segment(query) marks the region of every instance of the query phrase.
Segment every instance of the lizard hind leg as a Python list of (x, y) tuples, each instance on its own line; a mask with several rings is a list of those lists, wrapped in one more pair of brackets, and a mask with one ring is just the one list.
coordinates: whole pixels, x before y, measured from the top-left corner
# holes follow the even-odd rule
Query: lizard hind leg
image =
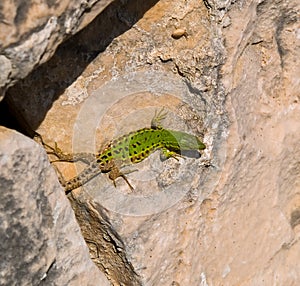
[(55, 142), (53, 147), (45, 143), (43, 145), (45, 148), (48, 155), (52, 155), (58, 158), (50, 161), (51, 163), (58, 162), (67, 162), (72, 163), (80, 161), (86, 164), (90, 164), (95, 159), (95, 155), (91, 153), (83, 153), (85, 152), (77, 153), (66, 153), (61, 150), (58, 146), (56, 142)]
[(130, 183), (125, 175), (132, 172), (136, 171), (138, 170), (129, 170), (125, 172), (121, 172), (116, 166), (114, 167), (113, 167), (109, 173), (109, 177), (113, 182), (113, 183), (116, 188), (116, 182), (115, 182), (118, 177), (122, 177), (125, 181), (129, 187), (131, 191), (135, 189), (133, 187)]

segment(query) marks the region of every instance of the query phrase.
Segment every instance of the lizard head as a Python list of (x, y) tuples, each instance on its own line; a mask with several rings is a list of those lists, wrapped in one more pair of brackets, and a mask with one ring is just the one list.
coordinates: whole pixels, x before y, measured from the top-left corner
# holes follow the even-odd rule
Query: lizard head
[(206, 148), (205, 143), (201, 142), (199, 138), (193, 135), (183, 132), (180, 131), (166, 130), (169, 134), (165, 137), (168, 138), (166, 143), (167, 147), (178, 153), (184, 151), (197, 151), (203, 150)]

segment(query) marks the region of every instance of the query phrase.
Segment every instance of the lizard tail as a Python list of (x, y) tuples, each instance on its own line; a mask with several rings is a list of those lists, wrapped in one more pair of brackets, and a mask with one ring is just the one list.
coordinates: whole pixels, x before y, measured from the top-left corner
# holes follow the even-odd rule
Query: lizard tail
[(100, 170), (99, 166), (96, 161), (94, 162), (79, 174), (70, 180), (62, 182), (60, 183), (63, 185), (66, 194), (70, 193), (73, 190), (83, 185), (89, 181), (100, 173), (101, 173), (101, 168)]

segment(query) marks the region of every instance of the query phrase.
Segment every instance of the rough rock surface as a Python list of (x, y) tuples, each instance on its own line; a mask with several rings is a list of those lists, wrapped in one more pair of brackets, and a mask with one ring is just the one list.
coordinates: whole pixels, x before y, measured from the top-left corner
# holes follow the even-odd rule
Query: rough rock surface
[(53, 169), (49, 164), (45, 152), (38, 144), (14, 131), (1, 127), (0, 132), (1, 137), (0, 144), (0, 199), (1, 203), (0, 210), (0, 235), (1, 239), (0, 252), (0, 285), (110, 285), (105, 277), (90, 260), (87, 248), (81, 235), (80, 230), (68, 201), (60, 187)]
[(95, 1), (69, 0), (64, 0), (62, 1), (24, 1), (4, 1), (0, 6), (0, 101), (3, 96), (7, 88), (20, 79), (25, 77), (36, 67), (48, 60), (53, 54), (59, 44), (69, 36), (74, 34), (91, 21), (108, 5), (113, 1), (107, 0)]
[(229, 133), (227, 148), (228, 159), (223, 171), (224, 175), (218, 189), (220, 194), (213, 227), (208, 235), (215, 237), (207, 248), (205, 254), (209, 254), (214, 267), (206, 272), (211, 281), (225, 285), (296, 285), (300, 283), (299, 250), (299, 203), (300, 163), (299, 158), (300, 146), (299, 142), (300, 114), (300, 84), (299, 80), (300, 68), (299, 62), (300, 52), (300, 6), (299, 1), (261, 1), (257, 3), (253, 1), (246, 1), (243, 5), (234, 7), (228, 14), (231, 19), (231, 25), (223, 30), (226, 42), (227, 60), (222, 70), (224, 84), (230, 95), (227, 101), (227, 107), (232, 123)]
[[(136, 186), (137, 193), (129, 193), (124, 182), (118, 181), (118, 189), (113, 188), (104, 175), (98, 179), (102, 185), (100, 192), (96, 180), (91, 181), (86, 188), (75, 190), (70, 198), (85, 239), (96, 238), (89, 246), (92, 258), (100, 269), (104, 271), (114, 285), (120, 285), (124, 268), (136, 279), (132, 285), (252, 285), (298, 285), (300, 281), (299, 257), (300, 213), (300, 155), (299, 135), (300, 121), (300, 64), (300, 6), (299, 1), (246, 1), (175, 1), (161, 0), (155, 5), (142, 6), (133, 1), (118, 11), (110, 9), (95, 22), (60, 47), (52, 59), (8, 91), (8, 98), (32, 127), (40, 132), (49, 144), (56, 140), (62, 149), (69, 151), (94, 151), (89, 148), (97, 140), (97, 146), (117, 135), (148, 125), (155, 107), (166, 106), (172, 115), (165, 124), (203, 136), (208, 148), (203, 158), (211, 158), (212, 166), (206, 169), (199, 160), (188, 159), (184, 161), (160, 163), (156, 154), (137, 168), (140, 172), (128, 176)], [(173, 189), (175, 195), (167, 198), (165, 188), (177, 176), (185, 184)], [(163, 200), (146, 200), (154, 193), (159, 198), (176, 199), (163, 209), (156, 208)], [(59, 164), (66, 178), (76, 174), (76, 169)], [(97, 129), (86, 115), (100, 114)], [(188, 191), (183, 194), (178, 192), (182, 186), (188, 186)], [(105, 26), (108, 20), (112, 30)], [(152, 172), (157, 176), (145, 177)], [(104, 36), (99, 38), (99, 28)], [(89, 136), (91, 128), (95, 136)], [(179, 104), (184, 98), (186, 105)]]

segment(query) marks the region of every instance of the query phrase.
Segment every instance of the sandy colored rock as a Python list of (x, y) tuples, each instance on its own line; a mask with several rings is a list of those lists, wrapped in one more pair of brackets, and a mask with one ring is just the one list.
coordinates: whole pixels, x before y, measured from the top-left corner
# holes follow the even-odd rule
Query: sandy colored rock
[[(130, 193), (124, 182), (118, 180), (116, 189), (105, 175), (101, 175), (81, 189), (73, 191), (74, 208), (86, 239), (97, 233), (97, 241), (102, 248), (100, 257), (94, 260), (100, 269), (109, 269), (106, 274), (115, 286), (120, 284), (123, 268), (136, 279), (134, 284), (157, 285), (294, 285), (300, 284), (299, 253), (300, 208), (299, 185), (299, 141), (300, 115), (299, 94), (300, 54), (299, 19), (300, 9), (298, 1), (173, 1), (163, 0), (147, 6), (130, 4), (117, 11), (111, 10), (98, 22), (80, 33), (59, 49), (51, 61), (9, 90), (8, 96), (20, 110), (31, 126), (42, 134), (48, 143), (55, 141), (66, 151), (92, 151), (114, 137), (145, 126), (150, 123), (154, 110), (163, 106), (169, 110), (169, 116), (164, 124), (201, 136), (208, 147), (201, 159), (211, 159), (211, 167), (206, 167), (201, 160), (190, 159), (160, 163), (158, 153), (135, 167), (140, 171), (129, 175), (137, 191)], [(59, 164), (66, 177), (73, 177), (78, 169)], [(185, 28), (188, 35), (173, 39), (171, 33)], [(172, 193), (161, 187), (176, 181)], [(90, 242), (91, 254), (98, 253)], [(105, 31), (103, 39), (96, 32)], [(187, 186), (187, 192), (178, 192)], [(158, 208), (162, 202), (166, 202), (163, 208)], [(19, 94), (31, 94), (27, 98)]]

